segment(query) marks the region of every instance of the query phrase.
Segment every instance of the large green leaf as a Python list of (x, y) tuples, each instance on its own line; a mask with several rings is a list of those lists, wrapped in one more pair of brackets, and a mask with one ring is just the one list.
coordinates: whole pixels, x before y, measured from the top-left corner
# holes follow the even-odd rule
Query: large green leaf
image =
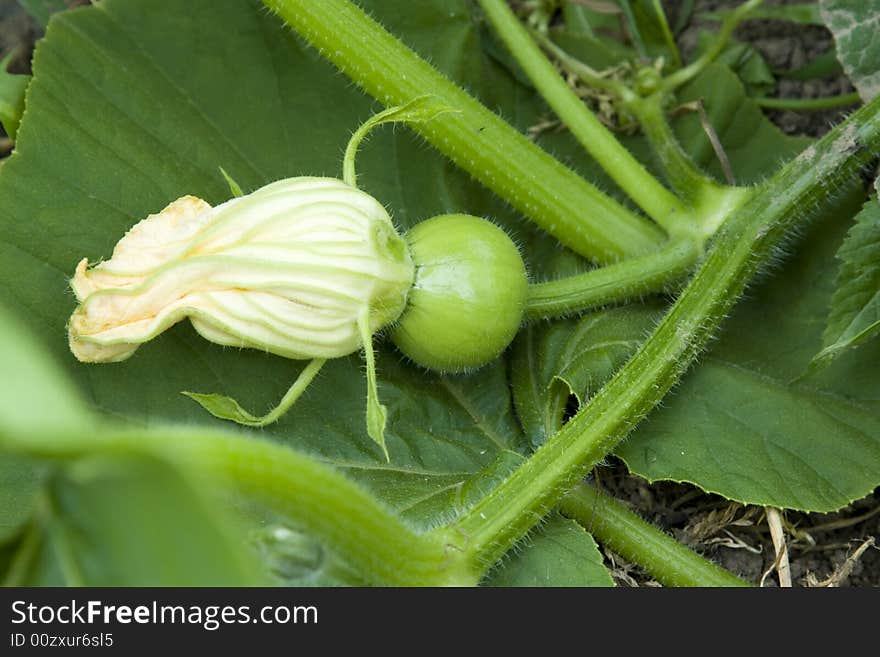
[(857, 211), (862, 197), (859, 189), (839, 197), (838, 206), (815, 224), (782, 271), (753, 288), (729, 320), (719, 341), (667, 400), (617, 452), (633, 471), (652, 480), (669, 479), (694, 483), (705, 489), (742, 502), (817, 511), (832, 511), (868, 494), (880, 481), (880, 373), (880, 346), (875, 342), (840, 358), (823, 371), (803, 379), (803, 374), (821, 343), (822, 329), (833, 286), (834, 254), (846, 231), (847, 218)]
[(489, 586), (506, 587), (610, 587), (615, 585), (603, 563), (603, 559), (592, 536), (574, 521), (560, 516), (551, 516), (530, 536), (523, 540), (514, 554), (489, 573), (484, 583)]
[(880, 0), (819, 0), (823, 20), (834, 36), (837, 52), (844, 69), (858, 91), (863, 101), (868, 102), (880, 93), (880, 41), (877, 36), (880, 25)]
[[(184, 324), (144, 347), (125, 364), (79, 365), (66, 350), (65, 324), (75, 304), (66, 282), (79, 258), (104, 259), (131, 224), (183, 194), (195, 194), (215, 203), (229, 196), (220, 165), (247, 190), (288, 175), (340, 175), (342, 150), (351, 132), (378, 107), (304, 47), (255, 1), (108, 0), (98, 6), (68, 12), (54, 18), (34, 57), (34, 78), (17, 149), (0, 174), (0, 257), (0, 298), (29, 320), (29, 326), (64, 364), (79, 386), (104, 414), (149, 424), (171, 421), (208, 424), (215, 421), (179, 392), (183, 390), (228, 394), (258, 413), (276, 403), (303, 365), (252, 351), (232, 351), (207, 342)], [(397, 352), (385, 347), (379, 352), (380, 396), (390, 412), (387, 437), (391, 464), (366, 435), (363, 419), (365, 383), (359, 356), (332, 361), (289, 414), (263, 432), (343, 469), (401, 510), (457, 487), (495, 460), (500, 450), (522, 450), (522, 437), (513, 415), (503, 362), (468, 376), (434, 376), (403, 362)], [(487, 214), (506, 225), (521, 244), (546, 243), (494, 199), (404, 130), (379, 130), (359, 156), (359, 182), (386, 205), (402, 228), (445, 211)], [(541, 105), (483, 51), (465, 0), (434, 0), (417, 4), (393, 1), (366, 3), (383, 22), (445, 70), (524, 128), (533, 121)]]
[(880, 201), (874, 197), (863, 206), (838, 253), (838, 258), (841, 262), (824, 337), (823, 349), (816, 357), (815, 362), (826, 363), (846, 350), (865, 342), (880, 333)]

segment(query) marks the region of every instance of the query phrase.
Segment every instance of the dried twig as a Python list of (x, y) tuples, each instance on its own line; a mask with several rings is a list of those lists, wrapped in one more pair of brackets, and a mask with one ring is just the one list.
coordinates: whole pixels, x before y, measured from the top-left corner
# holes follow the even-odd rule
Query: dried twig
[(792, 583), (790, 566), (782, 521), (781, 513), (778, 508), (770, 507), (766, 507), (766, 513), (767, 523), (769, 527), (775, 551), (775, 558), (774, 562), (761, 577), (760, 586), (763, 586), (766, 578), (773, 570), (777, 570), (779, 582), (781, 588), (792, 588)]
[(876, 545), (874, 537), (867, 537), (853, 554), (848, 557), (841, 566), (834, 571), (828, 578), (818, 581), (812, 573), (808, 573), (806, 577), (806, 584), (810, 587), (837, 587), (849, 577), (858, 561), (864, 552), (870, 547), (876, 547)]
[(692, 102), (681, 105), (678, 110), (688, 110), (697, 112), (703, 129), (708, 138), (722, 169), (727, 183), (732, 186), (736, 185), (731, 165), (723, 146), (705, 110), (701, 100), (697, 100)]

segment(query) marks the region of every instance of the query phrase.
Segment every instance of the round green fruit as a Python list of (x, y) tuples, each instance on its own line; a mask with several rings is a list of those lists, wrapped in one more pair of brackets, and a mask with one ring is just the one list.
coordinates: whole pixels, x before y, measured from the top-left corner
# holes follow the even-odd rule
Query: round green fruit
[(458, 372), (479, 367), (498, 357), (511, 342), (521, 324), (528, 283), (524, 263), (516, 246), (503, 230), (485, 219), (468, 215), (456, 214), (438, 216), (421, 222), (406, 234), (415, 268), (414, 284), (409, 293), (406, 308), (389, 336), (402, 352), (419, 365), (438, 371)]

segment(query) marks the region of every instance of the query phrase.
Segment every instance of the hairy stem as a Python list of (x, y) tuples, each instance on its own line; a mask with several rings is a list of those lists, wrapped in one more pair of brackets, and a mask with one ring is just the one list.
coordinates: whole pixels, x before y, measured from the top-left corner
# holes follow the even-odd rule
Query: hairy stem
[(701, 248), (693, 240), (678, 240), (653, 253), (588, 271), (582, 274), (529, 286), (525, 310), (526, 318), (530, 320), (545, 318), (563, 317), (603, 305), (625, 301), (647, 294), (666, 291), (672, 284), (683, 279), (692, 269), (701, 255)]
[(662, 94), (655, 94), (651, 96), (632, 100), (626, 104), (639, 121), (664, 171), (671, 186), (681, 195), (689, 200), (699, 197), (702, 191), (708, 188), (720, 189), (719, 185), (704, 173), (700, 171), (687, 153), (683, 150), (665, 116), (662, 104)]
[(685, 221), (686, 210), (677, 198), (650, 174), (593, 114), (560, 76), (504, 0), (477, 0), (508, 48), (537, 89), (581, 144), (609, 175), (649, 216), (670, 233), (674, 232), (680, 222)]
[(752, 276), (772, 258), (775, 249), (790, 230), (806, 221), (814, 209), (827, 204), (837, 189), (858, 174), (859, 170), (880, 151), (880, 97), (863, 107), (778, 172), (725, 221), (698, 272), (646, 342), (596, 395), (556, 434), (496, 488), (450, 526), (436, 530), (450, 542), (456, 542), (475, 566), (488, 567), (529, 531), (562, 496), (600, 460), (617, 446), (680, 378), (707, 343)]
[(264, 4), (358, 85), (387, 106), (403, 105), (421, 96), (430, 95), (455, 111), (445, 113), (430, 121), (410, 126), (442, 153), (571, 249), (590, 258), (606, 262), (652, 250), (663, 240), (661, 231), (600, 191), (537, 146), (452, 82), (348, 0), (264, 0)]
[(577, 521), (601, 543), (626, 559), (643, 567), (658, 581), (666, 586), (709, 587), (738, 587), (751, 586), (746, 581), (696, 553), (641, 518), (610, 496), (585, 483), (581, 483), (563, 497), (559, 507), (563, 514)]
[(243, 494), (294, 520), (306, 531), (329, 545), (372, 584), (406, 586), (476, 585), (480, 573), (470, 572), (459, 556), (436, 537), (417, 534), (371, 495), (329, 467), (283, 446), (259, 438), (203, 429), (186, 429), (170, 426), (151, 430), (105, 431), (82, 436), (30, 435), (25, 438), (3, 435), (2, 447), (45, 458), (72, 459), (98, 452), (117, 454), (145, 453), (170, 460), (197, 476), (214, 478), (231, 485)]

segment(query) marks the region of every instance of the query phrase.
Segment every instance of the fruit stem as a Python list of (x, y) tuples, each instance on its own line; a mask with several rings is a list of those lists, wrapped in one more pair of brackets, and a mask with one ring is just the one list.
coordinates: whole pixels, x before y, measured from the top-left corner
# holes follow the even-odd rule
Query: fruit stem
[(702, 254), (702, 248), (692, 240), (684, 239), (671, 242), (656, 252), (591, 270), (584, 273), (556, 280), (529, 285), (525, 311), (528, 320), (563, 317), (603, 305), (622, 302), (648, 294), (668, 291), (675, 283), (682, 280), (692, 269)]

